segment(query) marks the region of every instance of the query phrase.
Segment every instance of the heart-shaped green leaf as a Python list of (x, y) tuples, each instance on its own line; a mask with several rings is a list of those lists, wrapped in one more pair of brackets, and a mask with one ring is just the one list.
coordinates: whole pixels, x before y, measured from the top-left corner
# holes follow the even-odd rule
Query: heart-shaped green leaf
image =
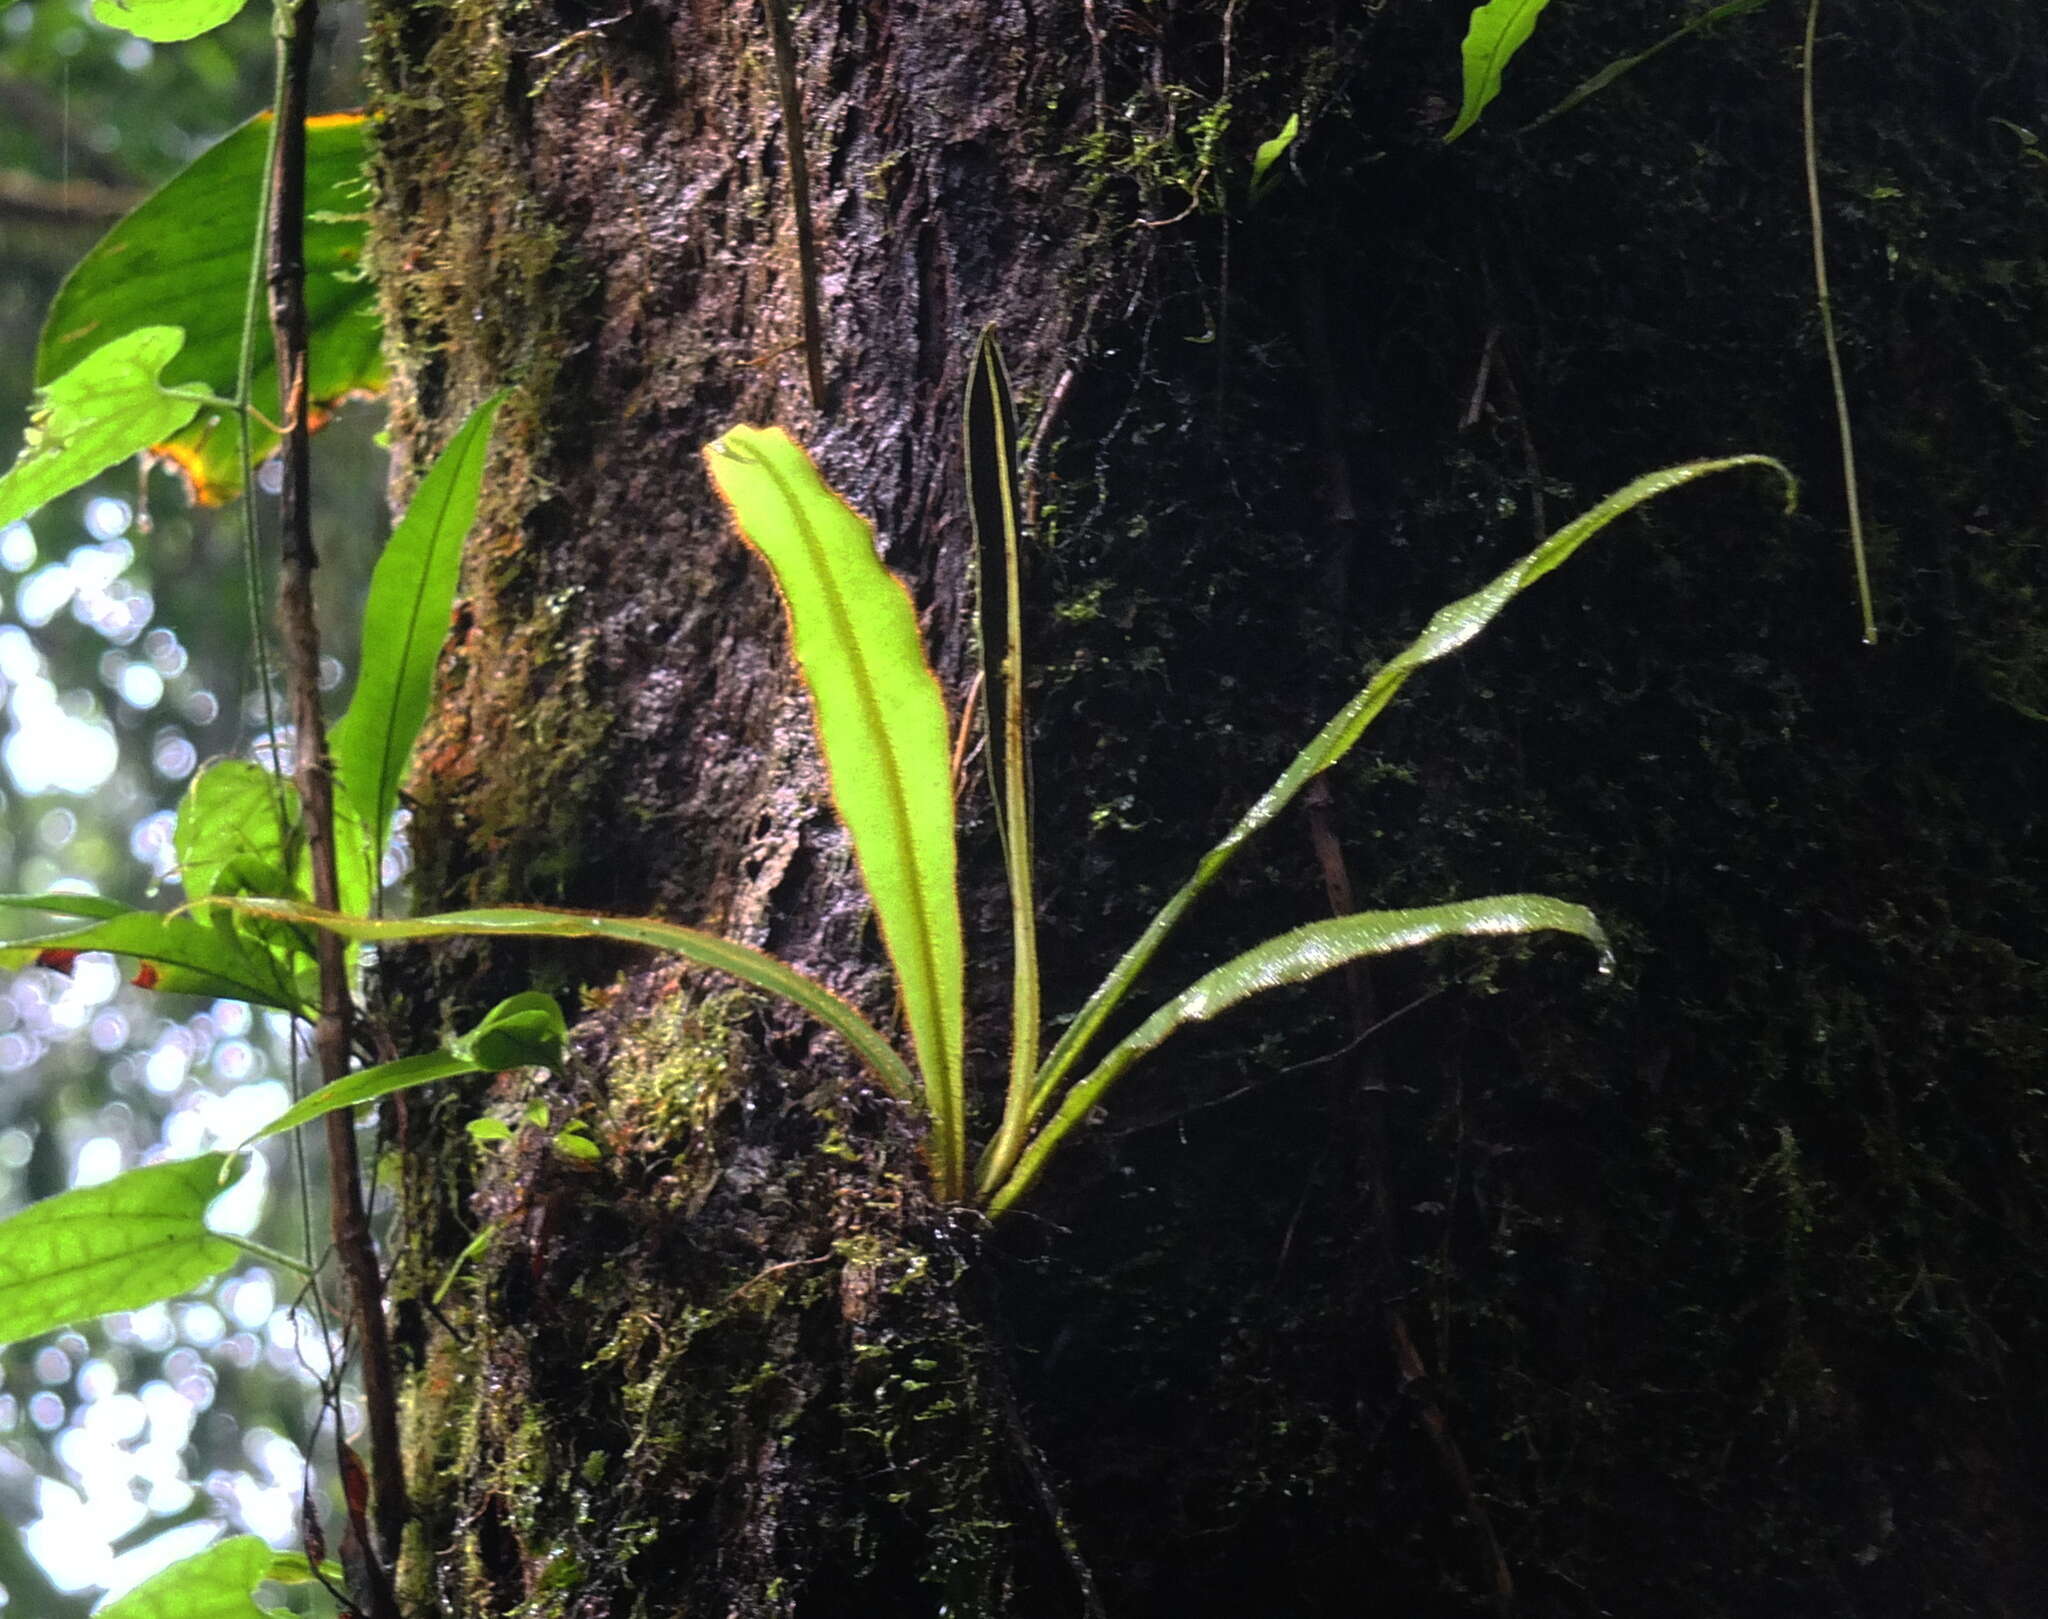
[[(68, 276), (45, 320), (36, 358), (36, 380), (44, 385), (101, 345), (143, 326), (174, 324), (185, 328), (186, 346), (166, 372), (170, 384), (193, 384), (214, 396), (233, 397), (238, 374), (246, 280), (256, 237), (270, 122), (268, 113), (258, 115), (205, 152), (111, 229)], [(366, 228), (361, 114), (335, 114), (307, 120), (305, 265), (311, 363), (308, 395), (316, 413), (351, 395), (381, 391), (386, 377), (374, 291), (360, 271)], [(150, 446), (180, 467), (202, 504), (230, 500), (240, 489), (238, 437), (232, 412), (212, 410), (163, 430)], [(281, 418), (274, 363), (265, 343), (252, 382), (252, 403), (271, 422)], [(254, 422), (253, 449), (259, 458), (275, 447), (275, 434)]]
[(470, 1034), (455, 1041), (453, 1049), (459, 1054), (472, 1058), (479, 1069), (496, 1072), (523, 1067), (553, 1067), (560, 1064), (567, 1031), (561, 1009), (553, 997), (535, 990), (512, 996), (491, 1009)]

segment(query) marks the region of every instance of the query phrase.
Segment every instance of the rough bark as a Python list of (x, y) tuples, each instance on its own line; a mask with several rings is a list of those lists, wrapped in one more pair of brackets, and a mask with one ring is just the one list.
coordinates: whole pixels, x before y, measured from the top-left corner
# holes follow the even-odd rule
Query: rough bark
[[(1034, 613), (1050, 1006), (1068, 1008), (1242, 803), (1421, 616), (1634, 471), (1689, 455), (1766, 448), (1810, 474), (1810, 516), (1781, 523), (1751, 491), (1718, 489), (1612, 539), (1389, 720), (1328, 811), (1366, 904), (1535, 887), (1595, 903), (1625, 943), (1615, 987), (1551, 950), (1395, 966), (1169, 1056), (1004, 1234), (928, 1203), (913, 1131), (814, 1030), (668, 963), (501, 949), (393, 960), (393, 997), (418, 1027), (531, 981), (585, 999), (569, 1067), (407, 1109), (398, 1279), (419, 1524), (404, 1575), (419, 1613), (606, 1616), (1085, 1612), (1084, 1559), (1116, 1615), (1243, 1610), (1481, 1612), (1501, 1599), (1464, 1518), (1483, 1501), (1528, 1613), (2023, 1613), (2040, 1602), (2042, 1274), (2039, 760), (2038, 439), (2048, 195), (2017, 135), (2048, 49), (2031, 8), (2001, 2), (1965, 44), (1933, 5), (1845, 6), (1821, 78), (1838, 288), (1871, 458), (1891, 642), (1856, 648), (1797, 189), (1796, 19), (1768, 9), (1652, 63), (1537, 136), (1511, 129), (1671, 20), (1648, 0), (1555, 19), (1478, 136), (1443, 150), (1459, 19), (1411, 6), (849, 4), (794, 13), (824, 256), (826, 414), (807, 401), (783, 135), (765, 27), (752, 7), (451, 2), (373, 8), (378, 273), (397, 350), (399, 443), (422, 453), (491, 388), (514, 384), (437, 718), (414, 781), (421, 903), (563, 902), (709, 923), (785, 955), (887, 1015), (888, 989), (818, 770), (771, 590), (705, 493), (694, 451), (736, 418), (786, 422), (876, 525), (960, 693), (966, 578), (954, 424), (971, 335), (996, 320), (1027, 404), (1048, 413)], [(1318, 848), (1282, 827), (1155, 986), (1319, 908)], [(606, 1153), (585, 1170), (529, 1130), (494, 1154), (470, 1146), (462, 1121), (533, 1097), (588, 1121)], [(1247, 156), (1295, 108), (1312, 115), (1286, 183), (1252, 206)], [(1330, 1062), (1365, 994), (1393, 1013), (1370, 1069)], [(981, 959), (1001, 960), (987, 836), (968, 840)], [(435, 1317), (420, 1306), (483, 1221), (498, 1232)], [(1398, 1304), (1429, 1384), (1388, 1344)]]

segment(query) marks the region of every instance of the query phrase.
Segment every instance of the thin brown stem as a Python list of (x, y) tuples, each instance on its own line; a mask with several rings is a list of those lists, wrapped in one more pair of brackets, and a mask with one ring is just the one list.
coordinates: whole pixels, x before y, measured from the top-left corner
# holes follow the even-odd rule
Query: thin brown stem
[(1806, 21), (1802, 65), (1802, 127), (1805, 176), (1816, 295), (1835, 408), (1855, 578), (1865, 644), (1875, 644), (1878, 638), (1868, 571), (1854, 443), (1844, 372), (1836, 333), (1828, 275), (1818, 167), (1814, 82), (1814, 61), (1820, 0), (1810, 0)]
[(814, 407), (822, 413), (827, 409), (823, 356), (822, 319), (818, 286), (818, 262), (801, 92), (797, 81), (794, 45), (785, 0), (762, 0), (772, 47), (787, 150), (797, 238), (804, 349), (809, 390)]
[[(333, 910), (338, 899), (332, 782), (320, 702), (320, 646), (311, 586), (318, 559), (311, 525), (307, 321), (304, 292), (305, 126), (317, 0), (299, 0), (280, 11), (283, 59), (276, 110), (277, 138), (271, 175), (267, 282), (285, 431), (281, 450), (279, 619), (293, 727), (294, 771), (316, 905)], [(348, 1284), (370, 1433), (374, 1538), (364, 1547), (369, 1619), (400, 1619), (389, 1576), (407, 1515), (388, 1332), (383, 1311), (382, 1282), (363, 1200), (351, 1112), (345, 1109), (328, 1116), (330, 1218), (336, 1252)], [(324, 930), (315, 935), (321, 1001), (313, 1045), (323, 1085), (349, 1072), (352, 1011), (343, 941)]]

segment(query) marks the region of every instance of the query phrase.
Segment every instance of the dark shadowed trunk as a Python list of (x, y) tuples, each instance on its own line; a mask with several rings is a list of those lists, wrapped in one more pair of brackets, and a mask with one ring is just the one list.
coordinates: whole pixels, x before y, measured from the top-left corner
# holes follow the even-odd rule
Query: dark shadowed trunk
[[(808, 395), (793, 198), (769, 27), (755, 4), (448, 2), (373, 6), (377, 274), (396, 346), (398, 442), (417, 460), (490, 390), (511, 386), (438, 710), (413, 781), (420, 904), (561, 903), (703, 923), (798, 962), (887, 1019), (890, 993), (763, 570), (729, 534), (696, 452), (736, 420), (787, 424), (863, 512), (916, 599), (956, 711), (970, 671), (957, 415), (974, 333), (997, 324), (1024, 407), (1038, 530), (1030, 592), (1049, 1008), (1070, 1009), (1229, 820), (1423, 616), (1638, 470), (1692, 456), (1765, 449), (1809, 480), (1801, 517), (1734, 483), (1672, 498), (1545, 584), (1460, 661), (1429, 673), (1308, 811), (1275, 827), (1148, 990), (1354, 894), (1362, 906), (1532, 888), (1594, 905), (1623, 946), (1612, 984), (1554, 944), (1392, 961), (1174, 1045), (1005, 1227), (931, 1204), (912, 1127), (815, 1028), (674, 962), (566, 949), (394, 951), (388, 992), (418, 1030), (535, 982), (582, 1011), (566, 1069), (407, 1107), (396, 1303), (419, 1526), (402, 1573), (412, 1612), (463, 1616), (1304, 1613), (2028, 1614), (2042, 1605), (2042, 1062), (2040, 437), (2048, 342), (2048, 178), (2036, 137), (2048, 46), (2032, 5), (1997, 0), (1965, 42), (1932, 3), (1846, 4), (1822, 48), (1822, 143), (1852, 390), (1862, 406), (1885, 642), (1858, 647), (1805, 243), (1794, 10), (1767, 6), (1665, 53), (1537, 132), (1514, 132), (1586, 76), (1675, 26), (1666, 4), (1556, 8), (1478, 133), (1446, 149), (1464, 7), (1190, 0), (804, 5), (791, 16), (821, 257), (823, 410)], [(980, 1089), (998, 1090), (1004, 942), (993, 835), (975, 794), (965, 843)], [(537, 1129), (483, 1151), (462, 1125), (539, 1100), (603, 1144), (594, 1166), (555, 1153)], [(1254, 201), (1250, 154), (1295, 112), (1304, 132)], [(432, 1312), (423, 1303), (487, 1221), (496, 1234)]]

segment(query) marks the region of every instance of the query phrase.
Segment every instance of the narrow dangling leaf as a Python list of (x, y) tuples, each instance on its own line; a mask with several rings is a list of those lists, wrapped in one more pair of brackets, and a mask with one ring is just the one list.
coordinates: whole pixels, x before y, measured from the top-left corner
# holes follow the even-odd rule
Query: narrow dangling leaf
[(0, 1344), (15, 1342), (111, 1312), (137, 1309), (188, 1291), (234, 1266), (241, 1250), (205, 1228), (204, 1211), (235, 1173), (228, 1154), (213, 1153), (192, 1159), (130, 1170), (98, 1185), (72, 1190), (33, 1204), (0, 1223)]
[[(146, 326), (177, 325), (186, 332), (186, 345), (165, 371), (168, 382), (230, 398), (237, 386), (246, 278), (258, 227), (270, 117), (263, 112), (212, 146), (109, 230), (72, 271), (49, 309), (38, 344), (35, 379), (44, 387), (102, 344)], [(305, 290), (311, 344), (308, 383), (315, 426), (344, 398), (381, 391), (387, 378), (374, 287), (361, 270), (367, 228), (364, 115), (346, 112), (307, 119)], [(161, 433), (148, 447), (178, 467), (202, 505), (228, 501), (240, 491), (238, 432), (232, 412), (213, 408)], [(251, 403), (272, 423), (282, 418), (274, 365), (266, 342), (252, 382)], [(252, 449), (259, 459), (278, 443), (263, 421), (252, 421)]]
[(977, 344), (967, 395), (963, 426), (964, 461), (977, 574), (977, 625), (984, 694), (989, 766), (1009, 892), (1013, 957), (1011, 1067), (1003, 1123), (986, 1156), (984, 1176), (1003, 1173), (1020, 1148), (1039, 1051), (1041, 1015), (1034, 886), (1029, 741), (1022, 645), (1022, 529), (1014, 407), (1005, 365), (992, 327)]
[(1193, 902), (1252, 835), (1275, 819), (1313, 778), (1342, 759), (1418, 668), (1458, 650), (1482, 632), (1511, 600), (1575, 553), (1588, 539), (1637, 506), (1701, 478), (1749, 466), (1773, 471), (1786, 486), (1788, 510), (1798, 485), (1789, 470), (1773, 458), (1752, 454), (1680, 464), (1642, 475), (1566, 525), (1479, 590), (1440, 609), (1412, 643), (1379, 668), (1364, 689), (1338, 712), (1199, 864), (1193, 876), (1170, 899), (1091, 996), (1042, 1065), (1033, 1094), (1032, 1112), (1040, 1113), (1080, 1055)]
[(301, 1579), (311, 1577), (293, 1572), (305, 1559), (280, 1559), (260, 1536), (244, 1535), (223, 1540), (196, 1554), (169, 1565), (95, 1612), (94, 1619), (271, 1619), (270, 1612), (255, 1604), (252, 1593), (266, 1578)]
[(1724, 0), (1658, 40), (1643, 50), (1611, 62), (1577, 86), (1555, 105), (1522, 127), (1518, 133), (1528, 133), (1565, 114), (1587, 99), (1607, 88), (1619, 79), (1694, 33), (1711, 27), (1725, 20), (1759, 10), (1769, 0)]
[(1444, 141), (1454, 141), (1471, 128), (1500, 91), (1506, 66), (1531, 37), (1537, 19), (1550, 0), (1488, 0), (1473, 11), (1462, 47), (1463, 93), (1461, 112)]
[(1263, 942), (1208, 973), (1164, 1005), (1108, 1053), (1092, 1073), (1074, 1085), (1054, 1117), (1022, 1155), (1012, 1176), (991, 1197), (990, 1213), (1001, 1213), (1029, 1188), (1060, 1141), (1098, 1106), (1107, 1090), (1133, 1062), (1190, 1023), (1208, 1020), (1270, 989), (1306, 981), (1361, 958), (1411, 948), (1452, 936), (1515, 935), (1549, 930), (1573, 933), (1596, 946), (1605, 972), (1610, 955), (1608, 941), (1596, 918), (1585, 907), (1541, 895), (1519, 894), (1468, 900), (1427, 907), (1361, 913), (1315, 922)]
[(39, 389), (22, 451), (0, 483), (0, 528), (9, 525), (185, 426), (200, 412), (201, 400), (165, 386), (160, 375), (184, 345), (185, 333), (176, 326), (152, 325), (137, 328), (101, 346)]
[(493, 422), (507, 395), (500, 393), (480, 404), (454, 434), (418, 486), (403, 519), (395, 527), (374, 570), (364, 618), (360, 672), (349, 708), (328, 737), (339, 793), (367, 834), (367, 871), (354, 874), (366, 902), (348, 909), (365, 909), (382, 887), (377, 875), (411, 751), (430, 707), (433, 680), (446, 637), (459, 578), (463, 544), (475, 517)]
[(958, 1196), (964, 1187), (964, 956), (958, 898), (947, 717), (938, 685), (924, 654), (909, 593), (878, 558), (870, 525), (829, 488), (804, 450), (780, 429), (733, 428), (705, 451), (712, 479), (742, 535), (770, 564), (787, 611), (792, 649), (813, 704), (816, 728), (838, 813), (846, 826), (897, 977), (933, 1122), (936, 1173), (943, 1196)]
[(904, 1102), (914, 1101), (917, 1091), (909, 1067), (854, 1007), (824, 985), (764, 952), (710, 934), (663, 921), (516, 907), (471, 910), (418, 918), (380, 919), (346, 916), (291, 902), (237, 899), (209, 903), (257, 917), (321, 927), (360, 942), (389, 942), (463, 936), (579, 938), (600, 938), (670, 951), (704, 967), (720, 971), (800, 1007), (843, 1038), (888, 1091)]

